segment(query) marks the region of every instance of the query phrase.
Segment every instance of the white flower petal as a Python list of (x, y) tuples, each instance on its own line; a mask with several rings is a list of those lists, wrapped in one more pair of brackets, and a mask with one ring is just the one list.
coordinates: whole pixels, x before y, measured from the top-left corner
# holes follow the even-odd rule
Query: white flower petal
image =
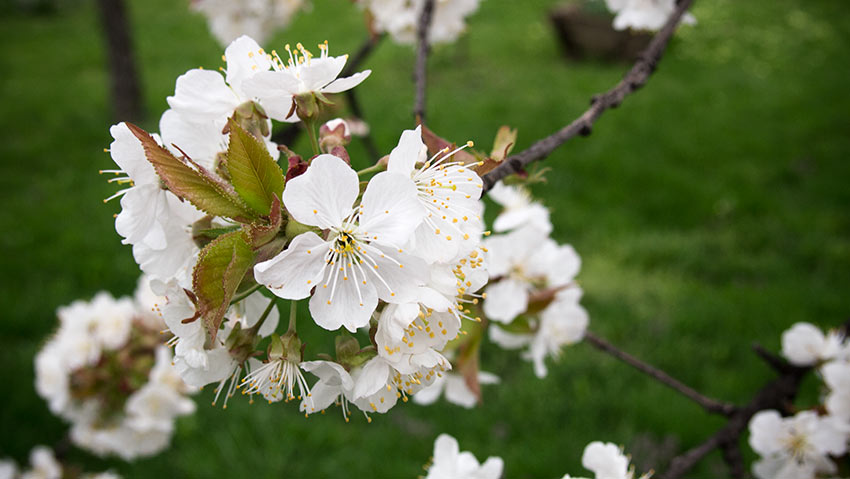
[(283, 202), (287, 210), (298, 222), (322, 228), (340, 227), (344, 218), (348, 216), (359, 193), (359, 181), (356, 172), (341, 159), (332, 155), (324, 154), (314, 158), (306, 172), (288, 182), (283, 193)]
[(506, 278), (496, 283), (488, 285), (485, 291), (487, 295), (483, 305), (483, 309), (486, 316), (491, 320), (507, 324), (511, 322), (517, 316), (525, 312), (528, 306), (528, 294), (527, 286), (523, 283), (510, 278)]
[(417, 126), (415, 130), (404, 130), (401, 135), (398, 144), (390, 153), (387, 168), (387, 172), (400, 174), (409, 177), (414, 171), (416, 162), (423, 162), (427, 160), (427, 149), (421, 138), (421, 126)]
[(175, 89), (175, 95), (167, 98), (169, 106), (189, 118), (200, 120), (217, 120), (223, 117), (229, 117), (241, 102), (239, 97), (226, 85), (222, 75), (214, 71), (198, 69), (193, 69), (177, 78)]
[(425, 211), (417, 198), (417, 190), (415, 185), (409, 177), (393, 173), (385, 172), (376, 175), (369, 181), (361, 203), (360, 230), (372, 240), (382, 243), (397, 246), (404, 245), (421, 222), (425, 215)]
[(266, 55), (259, 53), (262, 51), (257, 42), (244, 34), (229, 44), (224, 55), (227, 63), (226, 76), (227, 83), (238, 92), (243, 92), (242, 85), (245, 80), (262, 71), (268, 71), (271, 67), (271, 63)]
[(333, 282), (333, 266), (327, 270), (325, 279), (320, 282), (309, 303), (311, 313), (316, 324), (328, 330), (336, 330), (343, 326), (351, 332), (355, 332), (358, 328), (367, 326), (371, 317), (377, 306), (378, 298), (373, 282), (362, 283), (362, 278), (353, 276), (347, 277), (340, 273)]
[(273, 258), (255, 265), (254, 272), (257, 281), (265, 285), (276, 295), (283, 298), (296, 300), (308, 297), (312, 288), (317, 286), (322, 279), (322, 272), (325, 265), (325, 256), (331, 245), (312, 232), (308, 232), (296, 236), (285, 250)]
[(333, 81), (320, 90), (324, 93), (339, 93), (353, 88), (365, 80), (370, 74), (372, 70), (365, 70), (344, 78), (339, 78)]

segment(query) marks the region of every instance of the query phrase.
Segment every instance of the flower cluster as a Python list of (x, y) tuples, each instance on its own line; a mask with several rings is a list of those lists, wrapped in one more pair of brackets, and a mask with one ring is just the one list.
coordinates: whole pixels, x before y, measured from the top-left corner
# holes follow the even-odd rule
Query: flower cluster
[(46, 446), (40, 445), (33, 448), (30, 453), (30, 468), (20, 472), (17, 465), (14, 461), (7, 459), (0, 460), (0, 479), (60, 479), (64, 477), (78, 477), (82, 479), (121, 479), (119, 475), (110, 471), (95, 473), (81, 473), (75, 469), (66, 469), (57, 459), (51, 449)]
[(823, 399), (823, 406), (809, 410), (802, 410), (789, 417), (782, 417), (778, 411), (772, 410), (761, 411), (754, 415), (749, 425), (751, 446), (762, 458), (753, 465), (753, 474), (760, 479), (813, 479), (817, 477), (831, 477), (838, 471), (831, 457), (845, 456), (850, 438), (850, 345), (843, 335), (834, 331), (825, 335), (820, 329), (808, 323), (797, 323), (782, 334), (782, 348), (784, 356), (795, 366), (815, 366), (826, 386), (826, 393)]
[(47, 342), (35, 358), (36, 391), (46, 400), (51, 411), (72, 423), (70, 437), (75, 444), (100, 455), (115, 454), (127, 460), (156, 453), (166, 447), (172, 434), (174, 418), (194, 412), (194, 403), (184, 395), (189, 391), (172, 367), (170, 350), (161, 342), (161, 325), (151, 311), (156, 301), (143, 276), (135, 299), (127, 298), (116, 299), (102, 291), (89, 302), (79, 301), (58, 309), (59, 329)]
[(494, 230), (501, 233), (484, 240), (490, 278), (483, 307), (484, 314), (494, 323), (490, 328), (490, 338), (504, 348), (527, 348), (524, 357), (533, 361), (535, 373), (539, 378), (548, 374), (544, 359), (559, 354), (563, 346), (577, 342), (582, 339), (588, 323), (588, 315), (579, 303), (583, 291), (574, 281), (581, 264), (579, 256), (571, 246), (558, 244), (548, 236), (552, 229), (548, 211), (540, 204), (531, 200), (529, 193), (521, 187), (498, 184), (489, 193), (490, 197), (504, 208), (495, 221)]
[[(425, 3), (424, 0), (360, 0), (360, 4), (371, 13), (373, 21), (372, 28), (379, 32), (386, 32), (397, 42), (403, 44), (413, 44), (416, 40), (418, 22)], [(430, 44), (453, 43), (466, 29), (465, 18), (476, 11), (481, 0), (435, 0), (431, 23), (428, 35), (428, 40)]]
[[(347, 57), (330, 57), (326, 42), (317, 57), (301, 45), (285, 48), (289, 59), (262, 50), (250, 37), (240, 37), (226, 48), (224, 73), (195, 69), (181, 76), (160, 123), (160, 135), (151, 135), (136, 126), (122, 123), (112, 127), (111, 157), (122, 169), (105, 171), (119, 175), (113, 181), (129, 186), (120, 192), (122, 209), (116, 218), (116, 230), (132, 248), (141, 269), (153, 278), (154, 291), (166, 298), (156, 309), (171, 333), (175, 368), (187, 384), (198, 387), (217, 382), (216, 400), (230, 397), (237, 390), (273, 401), (299, 399), (306, 415), (339, 403), (347, 420), (351, 403), (367, 413), (384, 411), (422, 389), (433, 385), (453, 366), (446, 356), (448, 343), (463, 334), (461, 322), (478, 320), (478, 292), (488, 280), (481, 242), (483, 231), (479, 161), (461, 161), (455, 155), (472, 144), (432, 149), (430, 156), (420, 128), (403, 131), (397, 146), (375, 166), (359, 172), (351, 168), (345, 146), (350, 140), (349, 125), (337, 119), (315, 128), (332, 100), (326, 96), (352, 88), (368, 77), (369, 71), (338, 79)], [(337, 334), (335, 351), (305, 360), (306, 348), (297, 334), (297, 301), (308, 299), (311, 323)], [(314, 154), (303, 157), (270, 141), (272, 121), (305, 123)], [(289, 328), (280, 335), (276, 296), (290, 301)], [(286, 153), (286, 170), (277, 165), (281, 150)], [(311, 386), (303, 373), (310, 372), (320, 380)]]
[[(616, 15), (613, 24), (615, 29), (620, 30), (630, 29), (639, 30), (657, 30), (661, 29), (676, 7), (676, 0), (605, 0), (608, 9)], [(681, 21), (686, 24), (695, 24), (697, 19), (691, 14), (686, 12)]]
[[(459, 478), (490, 479), (498, 479), (503, 476), (504, 462), (500, 457), (490, 457), (481, 465), (473, 454), (467, 451), (460, 452), (457, 440), (448, 434), (440, 434), (434, 444), (434, 451), (430, 462), (425, 467), (428, 473), (425, 479), (455, 479)], [(582, 456), (582, 465), (594, 473), (596, 479), (635, 479), (634, 467), (629, 464), (630, 460), (616, 444), (596, 441), (589, 444), (585, 449)], [(562, 479), (582, 479), (567, 474)], [(636, 479), (648, 479), (652, 473), (648, 473)]]
[(191, 8), (203, 14), (207, 19), (209, 28), (218, 41), (223, 45), (228, 44), (243, 34), (247, 34), (262, 44), (277, 30), (288, 26), (292, 18), (303, 6), (304, 0), (191, 0)]

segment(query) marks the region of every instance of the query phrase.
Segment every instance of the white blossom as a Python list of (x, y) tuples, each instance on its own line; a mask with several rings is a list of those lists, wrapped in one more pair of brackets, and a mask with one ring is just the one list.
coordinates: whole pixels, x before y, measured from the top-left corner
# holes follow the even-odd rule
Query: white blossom
[(294, 238), (286, 250), (270, 260), (257, 264), (254, 269), (256, 279), (279, 297), (297, 300), (312, 295), (309, 305), (314, 321), (325, 329), (334, 330), (344, 326), (352, 332), (367, 324), (380, 299), (390, 303), (408, 302), (415, 297), (417, 286), (424, 284), (428, 269), (422, 261), (408, 254), (401, 248), (422, 220), (424, 213), (416, 199), (416, 188), (408, 178), (388, 172), (380, 173), (371, 179), (358, 206), (353, 206), (359, 193), (359, 177), (343, 160), (331, 155), (320, 155), (314, 159), (305, 173), (289, 181), (283, 193), (283, 202), (291, 216), (298, 222), (328, 231), (326, 239), (312, 232), (303, 233)]
[(836, 331), (831, 331), (826, 335), (818, 328), (810, 323), (800, 322), (793, 325), (790, 329), (783, 332), (781, 341), (783, 354), (791, 363), (800, 366), (809, 366), (820, 362), (839, 357), (847, 357), (848, 349), (844, 344), (844, 336)]
[[(462, 375), (451, 372), (443, 372), (441, 376), (436, 378), (433, 384), (422, 389), (413, 396), (413, 401), (418, 404), (423, 405), (430, 405), (437, 401), (441, 395), (445, 395), (446, 401), (469, 409), (477, 405), (478, 399), (474, 392), (469, 388), (464, 377)], [(499, 377), (491, 373), (479, 371), (477, 375), (479, 384), (498, 384), (500, 381)]]
[(494, 236), (486, 239), (484, 245), (488, 251), (487, 260), (491, 282), (485, 290), (484, 313), (489, 319), (503, 323), (508, 323), (527, 310), (530, 293), (535, 290), (556, 289), (570, 284), (580, 269), (580, 259), (572, 247), (568, 245), (559, 245), (538, 230), (532, 227), (524, 227), (506, 234)]
[(812, 411), (802, 411), (792, 417), (782, 418), (776, 410), (761, 411), (754, 415), (749, 424), (750, 435), (749, 440), (750, 446), (762, 457), (753, 466), (753, 474), (760, 479), (799, 479), (814, 478), (817, 473), (834, 474), (837, 468), (828, 455), (840, 456), (846, 452), (847, 434), (837, 419), (830, 417), (821, 417)]
[(287, 27), (295, 13), (302, 8), (303, 0), (192, 0), (191, 7), (204, 15), (207, 19), (210, 31), (222, 45), (226, 45), (241, 35), (248, 35), (263, 44), (276, 30)]
[(821, 367), (821, 371), (825, 384), (829, 387), (829, 392), (824, 400), (824, 404), (827, 410), (831, 415), (841, 419), (846, 423), (850, 425), (850, 363), (842, 361), (832, 361)]
[[(609, 10), (616, 15), (613, 24), (615, 29), (622, 30), (630, 28), (636, 30), (660, 30), (676, 8), (676, 0), (606, 0), (606, 4)], [(696, 24), (696, 19), (689, 13), (685, 13), (681, 22), (687, 24)]]
[(340, 93), (355, 87), (370, 75), (371, 70), (366, 70), (344, 78), (338, 78), (344, 67), (349, 55), (335, 57), (329, 56), (327, 42), (319, 45), (321, 55), (317, 58), (299, 43), (293, 51), (288, 44), (286, 48), (289, 58), (284, 61), (274, 53), (270, 60), (271, 71), (260, 71), (244, 82), (245, 91), (257, 99), (271, 118), (280, 121), (297, 121), (293, 108), (294, 97), (301, 94), (314, 93), (328, 94), (333, 93)]
[(434, 447), (432, 464), (428, 467), (427, 479), (497, 479), (501, 477), (504, 466), (502, 458), (497, 457), (488, 457), (484, 463), (480, 464), (473, 454), (467, 451), (460, 452), (457, 440), (448, 434), (442, 434), (437, 437)]
[(528, 190), (520, 186), (510, 186), (498, 181), (488, 193), (489, 197), (503, 208), (493, 223), (493, 229), (497, 232), (507, 232), (526, 226), (531, 226), (545, 235), (551, 234), (552, 228), (549, 210), (539, 202), (533, 201)]
[(587, 313), (579, 303), (582, 293), (580, 288), (576, 287), (559, 291), (552, 302), (541, 312), (539, 320), (533, 320), (536, 330), (532, 333), (512, 333), (504, 330), (499, 326), (495, 324), (490, 327), (490, 337), (494, 342), (507, 349), (529, 348), (523, 354), (524, 358), (533, 362), (535, 374), (542, 379), (548, 372), (544, 360), (549, 357), (559, 357), (562, 347), (580, 341), (584, 336), (589, 320)]
[(475, 171), (458, 161), (452, 161), (453, 155), (465, 147), (452, 151), (442, 150), (429, 160), (421, 135), (421, 126), (413, 130), (404, 130), (398, 144), (389, 155), (387, 171), (411, 178), (417, 189), (417, 197), (425, 214), (424, 220), (416, 230), (409, 246), (421, 257), (430, 263), (438, 262), (447, 263), (453, 262), (476, 248), (480, 242), (483, 230), (480, 199), (482, 188), (482, 181)]
[[(424, 4), (424, 0), (361, 0), (361, 4), (370, 11), (374, 19), (373, 26), (377, 31), (389, 33), (396, 42), (404, 44), (413, 44), (416, 40), (418, 20)], [(429, 43), (433, 44), (454, 42), (466, 29), (465, 18), (475, 12), (478, 8), (480, 0), (436, 0), (428, 36)]]
[(133, 245), (134, 258), (144, 272), (152, 277), (167, 280), (173, 277), (192, 257), (197, 248), (192, 240), (189, 225), (204, 215), (188, 202), (182, 200), (162, 187), (160, 179), (146, 157), (141, 143), (123, 122), (109, 128), (114, 140), (109, 148), (112, 158), (121, 170), (106, 170), (102, 172), (125, 176), (117, 176), (109, 181), (131, 186), (117, 192), (112, 198), (120, 196), (122, 210), (116, 217), (116, 230), (123, 238), (122, 243)]

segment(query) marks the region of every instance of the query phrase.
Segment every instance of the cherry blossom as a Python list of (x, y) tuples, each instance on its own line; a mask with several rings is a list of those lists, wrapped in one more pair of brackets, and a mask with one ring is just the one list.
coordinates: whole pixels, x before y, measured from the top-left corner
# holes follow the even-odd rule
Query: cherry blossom
[(295, 221), (328, 231), (326, 239), (310, 231), (296, 236), (286, 250), (270, 260), (257, 264), (254, 269), (255, 277), (276, 295), (288, 299), (301, 299), (311, 295), (310, 310), (316, 324), (326, 329), (334, 330), (344, 326), (352, 332), (368, 323), (379, 299), (391, 303), (407, 302), (415, 297), (417, 286), (424, 285), (427, 271), (424, 263), (401, 248), (422, 220), (424, 212), (417, 200), (415, 185), (407, 178), (390, 172), (379, 173), (371, 179), (358, 206), (354, 207), (359, 191), (359, 181), (356, 173), (342, 160), (332, 155), (320, 155), (314, 159), (305, 173), (288, 182), (283, 194), (283, 203)]

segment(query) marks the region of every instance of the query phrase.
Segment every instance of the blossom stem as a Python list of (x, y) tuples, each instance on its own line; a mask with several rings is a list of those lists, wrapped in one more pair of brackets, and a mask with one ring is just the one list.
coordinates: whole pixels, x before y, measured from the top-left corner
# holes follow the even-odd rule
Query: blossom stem
[(230, 304), (234, 304), (245, 299), (246, 298), (263, 286), (263, 285), (258, 283), (250, 288), (244, 292), (236, 296), (231, 300)]
[(386, 165), (380, 163), (376, 163), (376, 164), (358, 171), (358, 176), (361, 176), (386, 170)]
[(292, 333), (296, 332), (297, 305), (297, 300), (290, 300), (290, 312), (288, 329), (288, 333)]
[(315, 120), (311, 118), (303, 120), (303, 121), (306, 128), (311, 145), (314, 155), (318, 155), (321, 154), (316, 133), (315, 124)]
[(276, 304), (276, 298), (272, 298), (264, 311), (257, 322), (252, 329), (255, 331), (259, 331), (265, 321)]

